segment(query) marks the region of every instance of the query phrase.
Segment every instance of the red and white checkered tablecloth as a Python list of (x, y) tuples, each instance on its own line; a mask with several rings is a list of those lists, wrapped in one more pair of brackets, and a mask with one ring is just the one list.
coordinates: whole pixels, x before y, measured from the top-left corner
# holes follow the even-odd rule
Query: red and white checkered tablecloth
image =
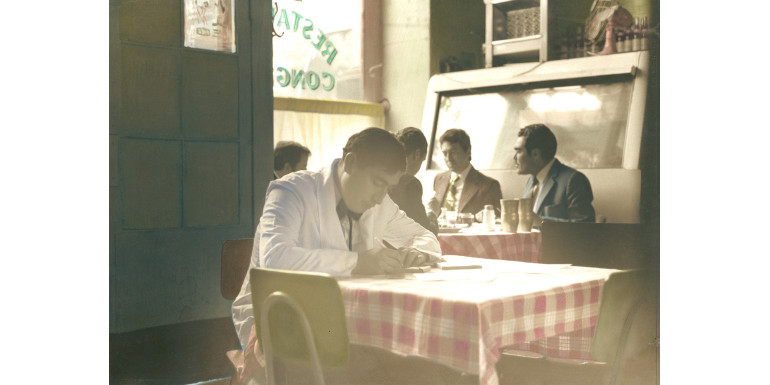
[(439, 233), (438, 238), (443, 255), (457, 255), (482, 258), (498, 259), (536, 263), (540, 262), (541, 232), (517, 233), (470, 231), (463, 230), (459, 233)]
[(590, 358), (589, 343), (597, 319), (601, 289), (612, 270), (570, 266), (556, 273), (538, 274), (495, 272), (493, 265), (504, 261), (476, 260), (484, 269), (453, 271), (467, 279), (426, 282), (410, 279), (364, 278), (343, 279), (339, 281), (346, 307), (349, 336), (351, 343), (380, 347), (399, 354), (420, 356), (468, 373), (479, 373), (480, 384), (499, 384), (494, 364), (499, 360), (501, 348), (508, 347), (540, 351), (556, 356)]

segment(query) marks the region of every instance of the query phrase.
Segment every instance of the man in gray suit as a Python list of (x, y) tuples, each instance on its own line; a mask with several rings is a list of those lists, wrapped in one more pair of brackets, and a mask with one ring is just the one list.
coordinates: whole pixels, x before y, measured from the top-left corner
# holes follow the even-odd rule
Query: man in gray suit
[(514, 146), (515, 152), (514, 159), (518, 166), (518, 174), (522, 175), (529, 174), (530, 176), (524, 191), (523, 198), (533, 198), (533, 210), (536, 215), (533, 223), (538, 225), (544, 220), (568, 222), (595, 222), (595, 213), (592, 203), (593, 197), (590, 183), (585, 175), (580, 172), (561, 163), (555, 156), (557, 145), (556, 138), (549, 128), (543, 124), (532, 124), (521, 129)]
[(440, 214), (442, 206), (448, 210), (455, 210), (459, 213), (475, 213), (478, 221), (481, 216), (479, 214), (487, 204), (493, 205), (498, 216), (500, 212), (501, 187), (498, 181), (483, 174), (475, 169), (471, 164), (471, 145), (469, 135), (463, 129), (449, 129), (438, 139), (449, 171), (437, 174), (434, 180), (434, 190), (435, 194), (428, 204), (429, 217), (435, 218)]

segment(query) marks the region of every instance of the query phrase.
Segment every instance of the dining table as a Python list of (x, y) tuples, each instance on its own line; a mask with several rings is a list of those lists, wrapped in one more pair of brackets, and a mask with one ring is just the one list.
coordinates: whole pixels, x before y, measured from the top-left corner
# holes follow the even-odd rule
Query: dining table
[(526, 262), (540, 262), (541, 233), (536, 231), (512, 233), (502, 231), (499, 227), (494, 231), (485, 231), (479, 225), (468, 228), (439, 229), (438, 238), (443, 255), (457, 255), (481, 258), (487, 258)]
[(495, 367), (503, 349), (513, 348), (540, 352), (550, 356), (590, 359), (590, 344), (597, 318), (603, 284), (614, 270), (566, 265), (555, 265), (447, 255), (447, 261), (456, 266), (476, 267), (472, 269), (446, 270), (436, 268), (424, 273), (383, 276), (355, 277), (338, 279), (345, 304), (348, 332), (351, 343), (378, 347), (403, 356), (418, 356), (466, 373), (477, 374), (481, 385), (497, 385), (499, 381)]

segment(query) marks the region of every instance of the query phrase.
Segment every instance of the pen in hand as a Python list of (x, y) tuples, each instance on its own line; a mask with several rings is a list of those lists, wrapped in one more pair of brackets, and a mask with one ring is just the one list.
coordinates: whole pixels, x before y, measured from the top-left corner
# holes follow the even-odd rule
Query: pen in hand
[[(403, 255), (400, 250), (391, 244), (387, 241), (383, 239), (376, 238), (374, 239), (378, 240), (385, 248), (390, 249), (395, 251), (399, 251), (399, 253)], [(402, 261), (402, 266), (407, 267), (409, 267), (405, 264), (406, 260), (405, 260)]]
[(387, 248), (394, 250), (399, 250), (387, 241), (383, 239), (381, 241), (383, 245)]

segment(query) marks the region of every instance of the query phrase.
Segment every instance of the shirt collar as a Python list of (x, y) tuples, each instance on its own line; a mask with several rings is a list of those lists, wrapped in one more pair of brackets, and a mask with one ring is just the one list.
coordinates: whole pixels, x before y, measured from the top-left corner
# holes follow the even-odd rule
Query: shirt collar
[(334, 179), (334, 183), (335, 201), (337, 202), (336, 211), (340, 219), (345, 218), (343, 217), (348, 216), (354, 220), (358, 220), (362, 214), (356, 213), (349, 210), (345, 203), (341, 193), (341, 185), (340, 181), (343, 170), (338, 166), (341, 164), (341, 160), (333, 165), (332, 171)]
[(553, 158), (537, 173), (536, 177), (538, 181), (538, 183), (542, 185), (542, 184), (547, 176), (555, 160), (555, 158)]
[(471, 168), (471, 164), (469, 163), (467, 167), (462, 171), (458, 174), (452, 171), (450, 181), (454, 179), (456, 177), (455, 176), (459, 175), (460, 178), (459, 181), (464, 181), (466, 178)]

